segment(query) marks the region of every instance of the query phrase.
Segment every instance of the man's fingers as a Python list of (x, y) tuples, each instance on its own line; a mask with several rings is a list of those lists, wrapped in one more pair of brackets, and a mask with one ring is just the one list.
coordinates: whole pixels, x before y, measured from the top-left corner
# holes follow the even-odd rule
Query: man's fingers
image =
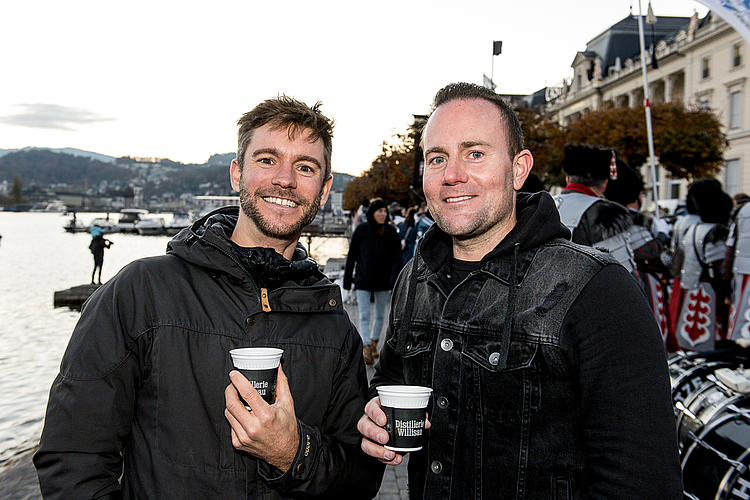
[(402, 462), (403, 458), (401, 455), (391, 450), (387, 450), (382, 446), (367, 439), (368, 438), (363, 438), (361, 445), (361, 448), (364, 453), (377, 459), (381, 462), (388, 465), (398, 465)]
[(380, 402), (380, 398), (376, 396), (369, 401), (366, 405), (365, 410), (366, 415), (376, 424), (382, 427), (386, 425), (386, 418), (385, 414), (382, 410)]
[(235, 387), (240, 396), (251, 409), (255, 408), (259, 408), (261, 404), (266, 404), (265, 402), (252, 384), (243, 374), (236, 370), (232, 370), (229, 375), (233, 386)]
[(389, 438), (386, 430), (373, 422), (367, 415), (363, 415), (358, 422), (357, 427), (359, 431), (364, 437), (377, 444), (382, 445), (387, 444)]

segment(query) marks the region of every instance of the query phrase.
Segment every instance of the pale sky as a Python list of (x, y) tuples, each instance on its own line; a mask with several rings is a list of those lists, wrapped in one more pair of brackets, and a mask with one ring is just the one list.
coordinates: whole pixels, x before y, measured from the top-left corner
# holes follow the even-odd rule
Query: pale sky
[[(67, 0), (32, 0), (0, 2), (2, 65), (0, 81), (0, 150), (27, 147), (76, 148), (113, 156), (152, 156), (188, 163), (204, 163), (212, 154), (236, 151), (236, 120), (259, 102), (282, 92), (311, 104), (322, 100), (322, 110), (335, 119), (333, 170), (359, 176), (381, 151), (381, 143), (413, 122), (413, 114), (426, 114), (435, 91), (454, 81), (482, 82), (482, 75), (493, 76), (500, 94), (528, 94), (572, 76), (571, 64), (577, 52), (585, 50), (587, 42), (640, 7), (637, 0), (453, 0), (383, 0), (367, 2), (320, 0), (214, 0), (210, 2), (159, 0), (133, 0), (126, 2)], [(696, 9), (702, 18), (708, 9), (694, 0), (651, 0), (655, 16), (691, 16)], [(492, 57), (492, 41), (502, 40), (502, 55)], [(649, 1), (640, 0), (644, 16)]]

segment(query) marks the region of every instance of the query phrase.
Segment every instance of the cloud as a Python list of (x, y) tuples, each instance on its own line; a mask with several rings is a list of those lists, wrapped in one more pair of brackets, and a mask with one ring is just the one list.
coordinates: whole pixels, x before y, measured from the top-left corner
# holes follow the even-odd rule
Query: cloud
[(14, 106), (22, 109), (17, 113), (12, 115), (0, 116), (0, 122), (7, 125), (46, 129), (53, 129), (69, 131), (76, 131), (75, 125), (99, 123), (113, 120), (84, 109), (69, 107), (53, 104), (35, 103), (37, 104), (19, 104)]

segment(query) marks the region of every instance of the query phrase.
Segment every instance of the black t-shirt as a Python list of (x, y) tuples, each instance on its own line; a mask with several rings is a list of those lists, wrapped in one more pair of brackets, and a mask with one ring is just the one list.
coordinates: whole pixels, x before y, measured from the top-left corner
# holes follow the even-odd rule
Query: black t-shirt
[(471, 272), (480, 268), (481, 262), (479, 261), (467, 261), (459, 260), (454, 257), (451, 257), (449, 264), (451, 270), (449, 275), (446, 277), (448, 278), (452, 288), (454, 288), (470, 274)]

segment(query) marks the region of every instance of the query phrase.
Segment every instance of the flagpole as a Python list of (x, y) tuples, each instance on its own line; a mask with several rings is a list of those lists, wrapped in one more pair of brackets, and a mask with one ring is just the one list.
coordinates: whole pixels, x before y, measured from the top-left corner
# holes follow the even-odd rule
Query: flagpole
[(644, 104), (646, 116), (647, 134), (650, 163), (651, 188), (652, 200), (654, 204), (654, 215), (655, 219), (660, 219), (657, 189), (657, 181), (654, 150), (650, 102), (650, 96), (648, 83), (647, 70), (645, 55), (645, 45), (643, 25), (643, 19), (641, 7), (641, 0), (638, 0), (639, 10), (638, 22), (640, 46), (640, 55), (642, 70), (644, 90)]

